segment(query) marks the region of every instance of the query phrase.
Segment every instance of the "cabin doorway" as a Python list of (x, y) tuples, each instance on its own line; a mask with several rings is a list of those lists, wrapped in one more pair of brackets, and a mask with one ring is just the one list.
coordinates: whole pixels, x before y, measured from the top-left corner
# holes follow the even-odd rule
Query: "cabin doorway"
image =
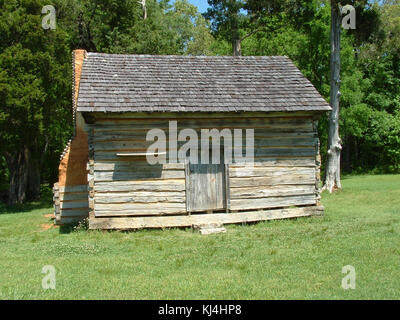
[(223, 149), (222, 147), (220, 152), (221, 156), (221, 160), (219, 164), (207, 164), (194, 164), (188, 163), (186, 166), (186, 186), (187, 208), (187, 212), (217, 211), (226, 209), (226, 204), (227, 200), (226, 193), (226, 174), (223, 153)]

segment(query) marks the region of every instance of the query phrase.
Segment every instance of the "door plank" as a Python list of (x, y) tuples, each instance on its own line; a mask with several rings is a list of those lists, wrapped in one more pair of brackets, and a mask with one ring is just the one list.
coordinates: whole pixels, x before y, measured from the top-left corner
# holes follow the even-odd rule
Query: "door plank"
[(188, 176), (190, 183), (189, 182), (190, 187), (188, 191), (189, 197), (188, 203), (189, 201), (188, 209), (191, 211), (201, 211), (221, 209), (225, 209), (225, 175), (224, 171), (225, 165), (223, 164), (189, 164)]

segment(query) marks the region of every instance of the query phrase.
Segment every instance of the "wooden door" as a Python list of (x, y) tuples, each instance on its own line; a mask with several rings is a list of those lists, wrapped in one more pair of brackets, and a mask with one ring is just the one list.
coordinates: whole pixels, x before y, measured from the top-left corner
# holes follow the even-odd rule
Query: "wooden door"
[(225, 165), (222, 163), (220, 164), (188, 164), (186, 177), (187, 181), (187, 210), (191, 212), (201, 211), (218, 210), (225, 209), (226, 207)]

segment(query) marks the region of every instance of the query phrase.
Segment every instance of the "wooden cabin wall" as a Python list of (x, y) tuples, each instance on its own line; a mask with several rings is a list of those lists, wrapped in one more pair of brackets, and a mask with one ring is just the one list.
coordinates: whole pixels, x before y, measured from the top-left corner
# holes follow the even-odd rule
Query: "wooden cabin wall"
[(53, 188), (53, 197), (55, 213), (55, 223), (60, 225), (65, 224), (73, 224), (87, 217), (88, 217), (88, 196), (87, 185), (65, 186), (60, 186), (57, 182)]
[(228, 209), (233, 211), (303, 205), (315, 205), (318, 199), (318, 188), (316, 179), (319, 173), (319, 167), (316, 161), (318, 146), (318, 140), (315, 123), (315, 116), (307, 113), (267, 114), (263, 113), (219, 114), (204, 113), (182, 114), (157, 113), (151, 114), (123, 114), (113, 116), (109, 114), (96, 114), (90, 139), (93, 149), (93, 160), (90, 178), (93, 182), (94, 213), (96, 217), (119, 216), (141, 216), (186, 214), (185, 169), (184, 164), (178, 163), (158, 165), (149, 165), (144, 157), (119, 157), (116, 153), (139, 152), (146, 152), (148, 146), (154, 143), (145, 141), (146, 133), (153, 128), (163, 129), (168, 137), (168, 120), (177, 120), (179, 130), (186, 128), (196, 129), (200, 138), (200, 129), (224, 128), (239, 129), (254, 128), (255, 158), (254, 168), (247, 164), (234, 163), (229, 166), (228, 172), (229, 198)]

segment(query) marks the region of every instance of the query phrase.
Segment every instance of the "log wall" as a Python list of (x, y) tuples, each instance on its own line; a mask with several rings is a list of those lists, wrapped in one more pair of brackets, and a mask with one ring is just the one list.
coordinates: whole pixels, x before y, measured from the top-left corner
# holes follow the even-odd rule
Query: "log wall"
[[(315, 115), (305, 113), (271, 114), (260, 113), (224, 114), (176, 114), (162, 113), (148, 114), (133, 113), (113, 116), (109, 114), (95, 114), (95, 121), (89, 139), (89, 207), (92, 206), (91, 217), (102, 218), (106, 217), (131, 216), (187, 215), (186, 204), (185, 165), (181, 163), (172, 163), (151, 165), (147, 163), (145, 156), (123, 157), (116, 153), (144, 153), (153, 142), (146, 140), (146, 133), (153, 128), (163, 129), (168, 138), (168, 120), (177, 120), (179, 131), (185, 128), (195, 129), (200, 139), (200, 129), (254, 129), (255, 157), (254, 167), (249, 165), (235, 162), (227, 166), (228, 190), (229, 200), (227, 209), (233, 211), (262, 209), (309, 205), (316, 205), (319, 198), (319, 192), (316, 180), (319, 174), (319, 165), (316, 161), (318, 146), (318, 140), (315, 122)], [(178, 143), (178, 148), (185, 142)]]
[(53, 188), (53, 195), (55, 218), (55, 224), (73, 224), (87, 217), (88, 217), (88, 198), (87, 185), (64, 186), (60, 186), (57, 182)]

